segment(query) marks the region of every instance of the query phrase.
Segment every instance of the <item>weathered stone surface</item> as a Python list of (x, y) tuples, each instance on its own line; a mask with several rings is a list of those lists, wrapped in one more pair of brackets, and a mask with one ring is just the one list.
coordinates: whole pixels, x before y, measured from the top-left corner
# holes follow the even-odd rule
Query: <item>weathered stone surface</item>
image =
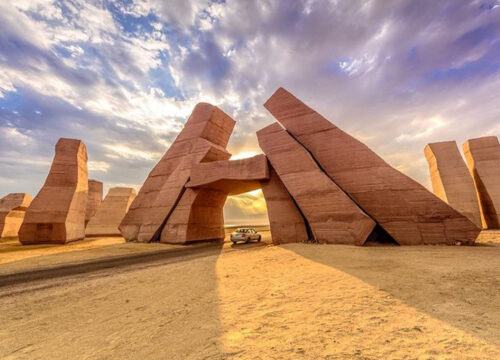
[(482, 221), (485, 228), (496, 229), (500, 228), (500, 145), (497, 137), (491, 136), (468, 140), (462, 145), (469, 169), (474, 181), (480, 204)]
[(432, 183), (434, 194), (450, 205), (471, 220), (476, 226), (481, 227), (481, 220), (480, 211), (473, 180), (462, 157), (455, 141), (447, 141), (445, 142), (431, 143), (426, 146), (424, 152), (429, 165), (430, 175)]
[(185, 187), (196, 188), (207, 188), (227, 193), (229, 195), (235, 195), (258, 189), (261, 187), (260, 181), (269, 179), (269, 172), (267, 159), (265, 155), (256, 155), (256, 156), (244, 159), (208, 162), (198, 164), (193, 167), (191, 174), (190, 180)]
[(93, 216), (94, 217), (102, 201), (103, 195), (103, 183), (99, 181), (95, 180), (89, 180), (88, 185), (88, 197), (85, 218), (85, 227)]
[(131, 206), (120, 227), (120, 231), (127, 241), (139, 241), (146, 242), (152, 240), (152, 236), (159, 235), (160, 227), (168, 216), (179, 199), (185, 183), (189, 177), (191, 166), (199, 162), (228, 159), (230, 156), (225, 149), (235, 122), (221, 110), (214, 106), (205, 103), (201, 103), (196, 106), (181, 132), (168, 150), (149, 175)]
[(88, 188), (87, 161), (87, 154), (85, 144), (80, 140), (61, 138), (57, 143), (55, 149), (55, 156), (49, 173), (43, 186), (32, 202), (27, 211), (19, 232), (19, 241), (23, 244), (56, 243), (63, 244), (69, 242), (83, 239), (85, 235), (85, 216)]
[(276, 173), (274, 169), (270, 168), (270, 180), (261, 182), (262, 189), (266, 202), (271, 234), (273, 243), (277, 245), (286, 243), (305, 242), (308, 240), (308, 236), (304, 220), (293, 200)]
[(123, 219), (136, 195), (135, 189), (126, 187), (114, 187), (109, 190), (104, 200), (98, 209), (94, 217), (91, 218), (88, 224), (85, 232), (87, 237), (98, 236), (119, 236), (120, 234), (118, 227)]
[(410, 245), (423, 244), (454, 244), (458, 242), (465, 244), (473, 244), (480, 230), (469, 220), (428, 191), (424, 187), (389, 165), (365, 145), (341, 130), (281, 87), (264, 105), (295, 139), (308, 149), (329, 177), (340, 187), (367, 213), (373, 218), (400, 244)]
[(17, 237), (27, 209), (32, 201), (31, 195), (26, 193), (11, 193), (0, 199), (0, 238), (6, 238)]
[(208, 189), (189, 189), (185, 190), (181, 199), (169, 218), (162, 232), (160, 241), (163, 243), (183, 244), (205, 240), (203, 241), (223, 240), (225, 235), (224, 230), (223, 208), (227, 197), (227, 193), (216, 190)]
[(309, 225), (314, 239), (321, 243), (338, 243), (363, 245), (375, 226), (375, 222), (368, 216), (333, 182), (325, 175), (308, 152), (285, 131), (277, 122), (258, 131), (257, 135), (260, 146), (268, 158), (272, 166), (301, 211)]

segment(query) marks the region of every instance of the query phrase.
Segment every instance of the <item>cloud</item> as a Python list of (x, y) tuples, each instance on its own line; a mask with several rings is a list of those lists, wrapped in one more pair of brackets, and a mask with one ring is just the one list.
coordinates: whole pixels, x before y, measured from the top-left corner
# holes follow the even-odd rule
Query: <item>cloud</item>
[[(219, 106), (237, 121), (228, 149), (238, 157), (260, 152), (254, 132), (274, 121), (261, 104), (280, 86), (284, 86), (343, 129), (365, 142), (391, 164), (428, 186), (428, 170), (422, 153), (426, 142), (455, 139), (460, 143), (471, 137), (498, 135), (500, 79), (500, 26), (497, 0), (443, 1), (356, 0), (348, 1), (309, 0), (227, 1), (94, 0), (84, 1), (23, 0), (0, 3), (0, 167), (7, 169), (0, 178), (1, 191), (36, 191), (44, 180), (57, 138), (62, 136), (81, 138), (87, 144), (92, 176), (111, 184), (133, 184), (139, 186), (181, 128), (197, 101), (208, 101)], [(236, 201), (228, 200), (227, 219), (263, 215), (246, 211), (261, 200), (244, 197)]]
[(254, 191), (239, 195), (229, 196), (226, 201), (224, 208), (224, 215), (226, 223), (241, 225), (245, 224), (249, 225), (268, 224), (267, 209), (266, 204), (261, 190)]
[(106, 162), (102, 161), (88, 161), (88, 169), (89, 171), (102, 172), (107, 172), (110, 166), (110, 164)]

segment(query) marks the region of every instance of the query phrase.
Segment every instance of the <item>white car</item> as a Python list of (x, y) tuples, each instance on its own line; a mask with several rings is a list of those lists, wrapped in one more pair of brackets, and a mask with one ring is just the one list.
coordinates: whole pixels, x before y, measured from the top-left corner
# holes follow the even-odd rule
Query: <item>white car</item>
[(246, 243), (251, 241), (252, 240), (257, 240), (259, 243), (261, 240), (261, 234), (260, 234), (255, 230), (251, 228), (238, 228), (237, 230), (231, 233), (231, 237), (230, 238), (234, 245), (235, 244), (239, 241), (243, 241)]

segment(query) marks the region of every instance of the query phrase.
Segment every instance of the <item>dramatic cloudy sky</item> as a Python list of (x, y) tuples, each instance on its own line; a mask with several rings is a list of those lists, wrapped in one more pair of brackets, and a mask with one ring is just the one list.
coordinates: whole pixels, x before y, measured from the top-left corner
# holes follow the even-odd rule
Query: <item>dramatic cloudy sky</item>
[[(456, 139), (460, 145), (466, 138), (500, 134), (500, 0), (329, 0), (262, 0), (193, 1), (182, 0), (1, 0), (0, 5), (0, 196), (13, 192), (30, 192), (34, 196), (45, 179), (53, 154), (53, 147), (59, 137), (80, 138), (87, 144), (90, 177), (102, 180), (107, 187), (121, 185), (140, 186), (151, 169), (168, 147), (198, 101), (206, 101), (218, 105), (238, 121), (228, 149), (239, 158), (259, 153), (255, 131), (273, 121), (261, 104), (280, 86), (285, 87), (336, 124), (369, 145), (389, 163), (429, 187), (427, 164), (422, 154), (426, 142)], [(266, 221), (265, 205), (259, 192), (227, 200), (226, 213), (227, 222), (261, 222)]]

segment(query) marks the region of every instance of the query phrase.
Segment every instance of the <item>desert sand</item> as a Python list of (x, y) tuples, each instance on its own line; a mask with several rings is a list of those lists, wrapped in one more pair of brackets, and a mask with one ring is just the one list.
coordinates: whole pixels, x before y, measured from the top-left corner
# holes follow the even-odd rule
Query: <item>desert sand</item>
[[(278, 246), (268, 245), (269, 235), (265, 234), (263, 243), (231, 245), (227, 242), (214, 253), (193, 259), (189, 257), (108, 269), (67, 277), (0, 287), (0, 358), (5, 359), (335, 359), (496, 359), (500, 357), (500, 232), (484, 232), (475, 247), (458, 246), (380, 246), (360, 247), (341, 245), (290, 244)], [(102, 249), (127, 246), (169, 246), (161, 244), (120, 244), (107, 244)], [(2, 269), (15, 265), (19, 260), (1, 264)], [(93, 251), (81, 249), (72, 253)]]

